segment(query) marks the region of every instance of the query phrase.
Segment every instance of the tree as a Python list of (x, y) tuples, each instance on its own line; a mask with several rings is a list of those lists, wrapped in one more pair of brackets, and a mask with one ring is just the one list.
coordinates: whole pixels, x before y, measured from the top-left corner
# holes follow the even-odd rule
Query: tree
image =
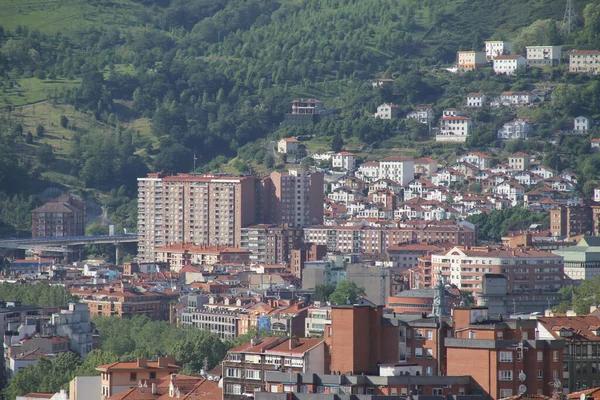
[(312, 302), (313, 301), (319, 301), (323, 302), (328, 300), (331, 294), (336, 290), (336, 286), (332, 284), (328, 284), (326, 285), (316, 285), (314, 289), (314, 291), (311, 297)]
[(33, 136), (31, 132), (32, 131), (27, 131), (25, 139), (25, 142), (28, 144), (32, 144), (33, 142)]
[(43, 137), (45, 132), (45, 129), (43, 125), (42, 124), (38, 124), (36, 128), (36, 135), (39, 137)]
[(337, 286), (335, 290), (329, 297), (329, 301), (333, 304), (337, 305), (350, 304), (354, 304), (360, 296), (364, 296), (365, 292), (364, 288), (358, 287), (355, 282), (349, 280), (345, 280), (340, 282)]
[(337, 132), (332, 138), (331, 143), (331, 150), (335, 152), (339, 152), (342, 150), (344, 142), (341, 133)]
[(39, 145), (36, 151), (36, 156), (40, 164), (46, 167), (48, 167), (53, 163), (55, 158), (54, 154), (54, 150), (52, 146), (48, 144), (44, 143)]
[(60, 123), (61, 127), (65, 128), (65, 130), (68, 126), (68, 122), (69, 122), (68, 118), (64, 115), (61, 115), (60, 118)]

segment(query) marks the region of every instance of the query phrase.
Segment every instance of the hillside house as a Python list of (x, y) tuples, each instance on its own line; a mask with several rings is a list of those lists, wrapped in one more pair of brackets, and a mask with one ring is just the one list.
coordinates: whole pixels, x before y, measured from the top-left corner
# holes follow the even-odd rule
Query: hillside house
[(470, 93), (467, 95), (467, 99), (466, 103), (467, 107), (479, 108), (483, 107), (487, 105), (487, 96), (483, 93)]
[(589, 117), (583, 116), (579, 116), (575, 118), (574, 119), (574, 131), (583, 133), (589, 131), (591, 128), (591, 120)]
[(552, 66), (559, 64), (562, 56), (562, 46), (526, 46), (527, 65), (535, 67)]
[(600, 70), (600, 50), (572, 50), (569, 55), (569, 72), (574, 73), (582, 73), (597, 74)]
[(467, 137), (472, 133), (472, 119), (465, 116), (445, 116), (440, 121), (440, 128), (436, 136), (436, 142), (466, 142)]
[(527, 62), (524, 56), (518, 55), (501, 55), (494, 58), (493, 63), (493, 69), (495, 73), (499, 74), (514, 75), (520, 67), (525, 69)]
[(498, 140), (522, 140), (527, 139), (529, 133), (533, 132), (533, 126), (528, 120), (524, 119), (516, 119), (516, 120), (505, 123), (502, 128), (498, 130), (497, 135)]
[(298, 152), (299, 148), (299, 141), (295, 138), (282, 138), (277, 144), (277, 150), (279, 153), (286, 154), (293, 154)]
[(377, 107), (377, 111), (375, 115), (376, 118), (389, 120), (390, 119), (395, 119), (397, 118), (399, 114), (400, 108), (392, 103), (384, 103)]
[(531, 157), (530, 155), (523, 152), (518, 152), (509, 156), (509, 166), (513, 169), (520, 171), (525, 171), (530, 167)]
[(354, 170), (356, 162), (356, 158), (355, 154), (347, 152), (340, 152), (332, 156), (332, 168), (337, 168), (349, 171)]
[(485, 41), (485, 49), (486, 57), (488, 61), (492, 61), (496, 56), (510, 54), (511, 43), (506, 41), (493, 41)]
[(372, 84), (373, 89), (392, 86), (394, 82), (394, 79), (388, 78), (377, 78), (369, 82)]
[(481, 170), (485, 170), (491, 168), (491, 158), (490, 156), (480, 152), (471, 152), (458, 157), (457, 158), (457, 162), (466, 162), (473, 165), (477, 166)]
[(416, 107), (413, 111), (406, 115), (406, 119), (414, 119), (418, 120), (422, 124), (428, 125), (433, 122), (435, 113), (431, 106), (426, 105), (422, 105)]
[(462, 72), (471, 71), (484, 67), (487, 63), (486, 53), (477, 51), (457, 51), (457, 69)]

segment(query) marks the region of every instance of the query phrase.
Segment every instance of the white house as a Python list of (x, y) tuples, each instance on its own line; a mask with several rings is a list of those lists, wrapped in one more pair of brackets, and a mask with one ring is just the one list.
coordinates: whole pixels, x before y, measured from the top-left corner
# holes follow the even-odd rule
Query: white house
[(403, 186), (405, 186), (414, 179), (414, 160), (410, 158), (397, 156), (391, 156), (380, 160), (379, 167), (379, 179), (387, 179), (399, 183)]
[(549, 65), (551, 66), (559, 64), (562, 54), (562, 46), (526, 46), (526, 51), (527, 65), (539, 67)]
[(436, 160), (429, 158), (423, 157), (425, 158), (420, 158), (415, 160), (414, 164), (415, 174), (419, 175), (430, 176), (437, 172), (438, 168)]
[(575, 118), (574, 119), (574, 131), (581, 132), (586, 132), (590, 130), (591, 126), (591, 122), (590, 118), (583, 116), (579, 116)]
[(425, 105), (417, 106), (417, 107), (405, 117), (408, 119), (417, 119), (420, 123), (428, 125), (433, 121), (435, 113), (433, 109), (429, 106)]
[(384, 103), (377, 107), (377, 111), (375, 115), (376, 118), (385, 119), (395, 119), (398, 117), (399, 111), (400, 110), (398, 106), (393, 104), (394, 103)]
[(370, 81), (372, 85), (373, 89), (389, 86), (393, 85), (394, 81), (394, 79), (388, 78), (377, 78), (375, 79)]
[(510, 140), (527, 139), (529, 133), (533, 131), (533, 125), (526, 120), (522, 119), (516, 119), (516, 120), (505, 123), (502, 128), (498, 130), (497, 135), (498, 140)]
[(487, 96), (483, 93), (469, 93), (467, 96), (467, 101), (466, 103), (467, 107), (472, 107), (479, 108), (483, 107), (487, 105)]
[(537, 165), (533, 167), (529, 170), (531, 171), (545, 179), (552, 178), (552, 177), (557, 175), (557, 172), (553, 169), (543, 165)]
[(442, 117), (459, 116), (464, 116), (464, 113), (460, 110), (456, 108), (448, 108), (443, 110), (443, 113)]
[(524, 187), (517, 182), (513, 181), (514, 182), (504, 182), (498, 185), (493, 188), (493, 193), (501, 195), (507, 198), (512, 201), (512, 206), (516, 206), (519, 202), (523, 201), (524, 195)]
[(493, 60), (496, 56), (508, 54), (510, 51), (511, 43), (506, 41), (485, 41), (485, 51), (488, 62), (489, 61)]
[(360, 165), (355, 175), (359, 178), (366, 182), (372, 182), (379, 179), (380, 172), (379, 174), (380, 167), (380, 163), (372, 161), (373, 162), (366, 162)]
[(440, 128), (436, 136), (436, 142), (466, 142), (467, 137), (472, 133), (472, 119), (465, 116), (448, 116), (442, 118), (440, 121)]
[(487, 63), (486, 52), (470, 51), (457, 51), (457, 67), (458, 71), (470, 71), (478, 69), (486, 65)]
[(493, 63), (493, 69), (495, 73), (499, 74), (514, 75), (519, 68), (525, 68), (527, 63), (526, 59), (520, 55), (501, 55), (495, 57)]
[(340, 152), (332, 156), (332, 168), (337, 168), (349, 171), (354, 170), (356, 161), (355, 158), (355, 154), (347, 152)]
[(278, 143), (277, 150), (279, 153), (286, 154), (296, 153), (298, 150), (299, 146), (299, 142), (297, 139), (293, 138), (282, 138)]
[(473, 165), (477, 167), (481, 170), (485, 170), (491, 168), (491, 156), (478, 152), (471, 152), (457, 157), (457, 162), (466, 162)]
[(599, 149), (600, 147), (600, 139), (596, 138), (591, 140), (591, 148), (595, 149)]
[(523, 92), (515, 91), (505, 91), (500, 94), (492, 103), (493, 106), (519, 106), (532, 105), (537, 97), (532, 92), (528, 92), (522, 91)]

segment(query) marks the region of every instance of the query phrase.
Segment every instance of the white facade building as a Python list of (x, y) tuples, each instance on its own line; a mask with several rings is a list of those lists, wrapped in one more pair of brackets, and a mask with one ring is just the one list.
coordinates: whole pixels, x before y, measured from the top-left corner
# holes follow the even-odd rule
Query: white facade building
[(538, 67), (547, 65), (551, 66), (559, 64), (562, 56), (562, 46), (526, 46), (526, 50), (527, 64), (530, 66), (534, 66)]
[(583, 116), (579, 116), (574, 119), (574, 131), (582, 132), (586, 132), (590, 130), (591, 126), (591, 119), (587, 117)]
[(506, 41), (485, 41), (485, 51), (488, 62), (489, 61), (493, 60), (496, 56), (508, 54), (510, 51), (511, 43)]
[(472, 119), (464, 116), (448, 116), (442, 118), (440, 121), (440, 129), (436, 136), (436, 142), (466, 142), (467, 137), (472, 133)]
[(493, 69), (495, 73), (499, 74), (514, 75), (519, 68), (525, 68), (527, 63), (526, 59), (520, 55), (502, 55), (494, 58), (493, 65)]
[(400, 108), (392, 103), (384, 103), (377, 107), (377, 111), (375, 115), (376, 118), (383, 119), (396, 119), (398, 116)]
[(405, 117), (408, 119), (414, 119), (418, 120), (422, 124), (428, 125), (433, 122), (434, 116), (435, 114), (433, 109), (429, 106), (419, 106)]
[(381, 160), (379, 164), (379, 179), (388, 179), (398, 183), (403, 186), (405, 186), (414, 179), (414, 160), (406, 157), (392, 156)]
[(481, 68), (487, 64), (486, 52), (470, 51), (457, 51), (457, 69), (460, 71), (472, 71)]
[(596, 50), (572, 50), (569, 56), (569, 72), (576, 73), (583, 73), (598, 74), (600, 71), (600, 51)]
[(487, 96), (483, 93), (469, 93), (467, 96), (467, 101), (466, 103), (467, 107), (481, 108), (487, 105)]
[(355, 158), (355, 154), (347, 152), (340, 152), (332, 156), (332, 168), (338, 168), (343, 169), (347, 171), (352, 171), (355, 167), (356, 162)]
[(497, 135), (498, 140), (510, 140), (527, 139), (529, 133), (533, 131), (533, 125), (526, 121), (521, 119), (516, 119), (518, 120), (511, 121), (504, 124), (502, 128), (498, 130)]

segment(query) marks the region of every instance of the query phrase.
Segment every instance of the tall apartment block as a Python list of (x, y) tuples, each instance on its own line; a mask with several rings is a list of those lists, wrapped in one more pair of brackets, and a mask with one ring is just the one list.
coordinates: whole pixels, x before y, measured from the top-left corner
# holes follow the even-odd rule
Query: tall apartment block
[(249, 176), (237, 177), (233, 176), (180, 174), (171, 176), (161, 173), (153, 173), (144, 178), (138, 178), (138, 230), (140, 237), (138, 245), (138, 257), (144, 261), (153, 261), (155, 248), (177, 243), (188, 243), (198, 245), (222, 245), (240, 247), (242, 227), (253, 224), (256, 217), (255, 194), (255, 178)]
[(262, 180), (263, 187), (266, 192), (264, 199), (266, 203), (262, 206), (271, 211), (264, 216), (269, 222), (277, 224), (285, 224), (291, 227), (300, 228), (312, 225), (322, 224), (323, 220), (324, 180), (323, 174), (319, 172), (311, 172), (301, 169), (292, 169), (287, 172), (272, 172), (267, 180)]

